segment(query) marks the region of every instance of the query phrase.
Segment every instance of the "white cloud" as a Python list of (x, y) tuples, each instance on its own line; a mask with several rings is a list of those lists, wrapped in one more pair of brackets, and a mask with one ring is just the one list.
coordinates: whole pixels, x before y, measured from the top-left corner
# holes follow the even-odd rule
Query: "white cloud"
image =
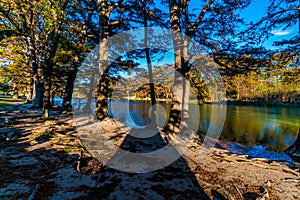
[(276, 36), (282, 36), (290, 34), (292, 31), (293, 30), (273, 30), (271, 33)]

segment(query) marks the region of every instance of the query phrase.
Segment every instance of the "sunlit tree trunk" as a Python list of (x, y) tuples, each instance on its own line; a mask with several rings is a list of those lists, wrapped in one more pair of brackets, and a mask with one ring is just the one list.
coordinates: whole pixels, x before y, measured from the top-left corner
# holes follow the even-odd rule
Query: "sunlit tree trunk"
[(51, 64), (47, 62), (46, 65), (47, 66), (44, 75), (44, 86), (43, 103), (43, 118), (48, 118), (49, 116), (49, 109), (51, 108), (51, 104), (50, 100), (51, 96), (50, 95), (51, 89), (51, 85), (52, 69)]
[(109, 87), (108, 74), (108, 54), (109, 46), (108, 48), (109, 28), (109, 20), (110, 12), (111, 12), (108, 7), (108, 3), (107, 0), (98, 0), (98, 4), (99, 8), (98, 12), (99, 18), (100, 31), (99, 38), (100, 38), (99, 45), (99, 51), (98, 55), (99, 65), (99, 72), (101, 76), (100, 77), (99, 82), (97, 86), (96, 95), (97, 102), (96, 107), (96, 115), (99, 120), (104, 120), (108, 118), (108, 102), (107, 104), (108, 98)]
[(183, 99), (184, 85), (183, 68), (184, 61), (183, 58), (183, 40), (181, 32), (180, 22), (180, 18), (181, 12), (180, 7), (175, 0), (169, 0), (170, 14), (170, 20), (172, 31), (174, 49), (175, 67), (176, 73), (175, 73), (173, 89), (172, 104), (169, 118), (167, 126), (165, 130), (166, 132), (177, 133), (179, 130), (181, 119), (180, 115), (181, 117)]
[(26, 90), (27, 95), (26, 100), (27, 103), (31, 103), (32, 101), (32, 97), (33, 91), (32, 82), (31, 84), (27, 86), (27, 92)]
[(19, 93), (18, 88), (17, 79), (14, 78), (12, 82), (13, 82), (13, 86), (12, 91), (13, 89), (13, 96), (11, 96), (15, 99), (19, 98), (18, 97), (18, 91)]
[[(187, 127), (187, 124), (183, 124), (189, 116), (188, 114), (189, 102), (189, 95), (190, 91), (189, 82), (189, 75), (190, 71), (189, 60), (189, 52), (188, 48), (190, 43), (190, 38), (195, 37), (197, 33), (197, 29), (202, 22), (205, 15), (210, 6), (214, 3), (214, 0), (209, 0), (203, 7), (200, 13), (196, 19), (192, 23), (189, 19), (189, 0), (169, 0), (170, 16), (170, 20), (172, 32), (173, 42), (174, 47), (175, 67), (176, 71), (174, 80), (172, 105), (167, 130), (178, 132), (180, 124)], [(183, 27), (184, 31), (182, 31), (181, 25)], [(183, 32), (186, 34), (183, 36)]]
[(151, 103), (153, 107), (152, 106), (151, 115), (152, 124), (156, 124), (156, 113), (155, 106), (156, 104), (155, 89), (153, 78), (152, 66), (150, 54), (148, 46), (148, 29), (147, 31), (148, 25), (148, 19), (146, 7), (146, 0), (143, 0), (143, 5), (144, 23), (144, 42), (146, 58), (148, 70), (149, 77), (150, 89)]

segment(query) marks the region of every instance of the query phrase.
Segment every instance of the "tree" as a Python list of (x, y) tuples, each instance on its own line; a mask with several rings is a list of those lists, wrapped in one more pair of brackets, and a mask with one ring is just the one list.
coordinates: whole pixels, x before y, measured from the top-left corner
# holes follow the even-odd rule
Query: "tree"
[(108, 64), (108, 56), (109, 46), (108, 42), (110, 34), (110, 28), (111, 24), (109, 19), (112, 13), (123, 1), (119, 1), (115, 2), (107, 0), (98, 0), (98, 9), (99, 27), (100, 31), (99, 32), (99, 47), (98, 56), (99, 64), (98, 68), (101, 75), (97, 86), (96, 95), (97, 102), (96, 107), (96, 115), (99, 120), (104, 120), (108, 118), (108, 102), (107, 104), (109, 93), (110, 93), (109, 89)]
[[(189, 13), (189, 1), (185, 0), (176, 1), (174, 0), (169, 0), (167, 3), (169, 7), (170, 19), (174, 48), (175, 71), (179, 72), (175, 74), (174, 85), (173, 105), (171, 110), (170, 117), (167, 129), (173, 131), (177, 132), (181, 120), (179, 116), (181, 112), (184, 118), (188, 118), (188, 105), (189, 89), (185, 86), (189, 85), (188, 79), (190, 75), (190, 65), (189, 61), (193, 56), (192, 52), (189, 48), (192, 39), (198, 42), (210, 53), (223, 52), (234, 48), (234, 46), (230, 40), (237, 30), (235, 28), (238, 24), (243, 22), (239, 17), (237, 11), (245, 8), (249, 4), (250, 0), (238, 1), (234, 0), (230, 1), (220, 1), (210, 0), (203, 3), (202, 8), (198, 9), (198, 14), (193, 13)], [(184, 106), (180, 108), (180, 104)]]
[(28, 86), (31, 82), (31, 74), (30, 67), (28, 67), (29, 58), (25, 49), (21, 47), (27, 44), (19, 40), (14, 36), (13, 37), (7, 38), (3, 40), (0, 47), (1, 63), (4, 63), (1, 67), (1, 72), (0, 77), (8, 84), (12, 85), (13, 95), (14, 98), (18, 98), (19, 94), (24, 94), (29, 93), (30, 96), (30, 89), (28, 92)]
[[(98, 1), (99, 9), (98, 11), (99, 15), (100, 32), (99, 43), (99, 71), (101, 75), (97, 88), (96, 95), (97, 103), (96, 112), (98, 119), (102, 120), (108, 118), (107, 100), (110, 95), (112, 91), (108, 89), (110, 76), (112, 73), (109, 71), (115, 71), (116, 67), (107, 66), (108, 62), (108, 51), (109, 49), (108, 38), (122, 31), (138, 26), (145, 26), (149, 21), (153, 22), (159, 21), (160, 18), (158, 16), (161, 12), (157, 9), (153, 8), (158, 13), (156, 16), (152, 10), (149, 11), (147, 6), (147, 11), (145, 14), (144, 9), (145, 5), (140, 1), (106, 1)], [(135, 52), (128, 52), (127, 57), (134, 58), (136, 59), (141, 57), (140, 53), (144, 53), (143, 50), (141, 51), (136, 50)], [(124, 69), (128, 70), (133, 68), (134, 64), (129, 60), (127, 64), (124, 65), (125, 57), (122, 61), (121, 65)], [(148, 6), (154, 2), (151, 1), (147, 2)], [(118, 45), (123, 47), (119, 49), (124, 49), (124, 45), (120, 44)], [(151, 51), (149, 48), (143, 48), (147, 51)], [(148, 59), (148, 64), (150, 55), (147, 55)], [(114, 15), (110, 14), (114, 11)], [(130, 36), (134, 38), (138, 36)], [(118, 44), (114, 44), (114, 49), (116, 45)], [(147, 52), (144, 54), (148, 54)], [(127, 66), (127, 68), (123, 66)], [(106, 69), (105, 71), (102, 69)]]
[(32, 100), (35, 105), (41, 105), (41, 94), (40, 83), (38, 73), (38, 59), (36, 46), (37, 39), (36, 41), (37, 36), (34, 30), (37, 30), (37, 27), (39, 19), (39, 9), (37, 9), (39, 2), (35, 1), (24, 1), (12, 0), (10, 1), (0, 1), (1, 25), (3, 29), (1, 33), (1, 37), (6, 37), (17, 36), (17, 40), (22, 40), (27, 42), (29, 55), (30, 56), (29, 63), (32, 67), (33, 85), (32, 89), (34, 90), (28, 93), (32, 94), (32, 98), (28, 100)]
[[(267, 10), (266, 14), (262, 18), (256, 22), (252, 22), (247, 26), (246, 30), (240, 33), (240, 36), (243, 36), (247, 35), (247, 39), (253, 43), (258, 45), (267, 39), (274, 34), (276, 34), (276, 29), (283, 31), (287, 31), (298, 23), (300, 22), (300, 6), (299, 1), (295, 0), (270, 0)], [(300, 41), (300, 34), (286, 39), (281, 40), (283, 41), (276, 41), (274, 45), (278, 47), (283, 51), (292, 53), (289, 56), (295, 58), (295, 55), (299, 55), (300, 51), (299, 45)], [(299, 30), (300, 32), (300, 25)]]
[(68, 1), (61, 0), (54, 1), (44, 0), (41, 4), (42, 15), (45, 28), (43, 29), (45, 37), (46, 44), (45, 45), (46, 47), (42, 56), (44, 59), (42, 64), (43, 78), (44, 84), (43, 107), (43, 117), (48, 119), (49, 115), (49, 110), (51, 107), (51, 80), (53, 72), (53, 68), (55, 64), (54, 61), (58, 48), (60, 42), (63, 25), (65, 22), (65, 11), (68, 5)]
[[(151, 102), (152, 106), (155, 106), (156, 104), (155, 88), (153, 80), (152, 64), (151, 61), (150, 52), (148, 46), (148, 15), (149, 15), (146, 9), (147, 3), (146, 5), (146, 0), (143, 0), (143, 5), (144, 23), (144, 40), (145, 52), (147, 64), (149, 78), (150, 90)], [(152, 107), (151, 114), (151, 119), (154, 124), (152, 123), (153, 125), (156, 124), (156, 114), (155, 107)]]
[(66, 15), (67, 23), (71, 25), (67, 30), (62, 37), (65, 45), (61, 45), (62, 53), (58, 52), (58, 54), (63, 54), (58, 57), (63, 58), (62, 62), (66, 67), (66, 83), (63, 96), (62, 109), (67, 110), (71, 108), (72, 97), (74, 86), (75, 79), (79, 68), (88, 52), (95, 47), (98, 37), (95, 37), (95, 32), (97, 32), (97, 26), (96, 22), (91, 19), (97, 15), (97, 5), (95, 1), (85, 1), (79, 0), (73, 2), (70, 6), (71, 8)]

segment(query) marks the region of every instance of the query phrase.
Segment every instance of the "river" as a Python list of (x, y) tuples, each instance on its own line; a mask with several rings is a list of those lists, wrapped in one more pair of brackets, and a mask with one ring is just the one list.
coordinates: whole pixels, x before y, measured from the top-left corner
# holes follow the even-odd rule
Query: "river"
[[(235, 153), (245, 153), (253, 157), (262, 157), (275, 160), (281, 160), (290, 161), (289, 157), (284, 154), (283, 150), (293, 143), (297, 136), (297, 132), (300, 127), (300, 107), (269, 107), (247, 106), (242, 106), (228, 105), (227, 109), (225, 122), (219, 139), (225, 142), (227, 144), (219, 147), (224, 148)], [(149, 110), (151, 106), (150, 102), (135, 101), (131, 101), (129, 105), (126, 101), (114, 101), (109, 103), (109, 113), (116, 118), (129, 126), (134, 127), (143, 128), (149, 121)], [(190, 104), (190, 110), (200, 113), (198, 130), (205, 134), (211, 121), (212, 105), (205, 104), (198, 107), (194, 104)], [(160, 125), (163, 126), (170, 108), (170, 103), (161, 102), (159, 119)], [(55, 99), (57, 104), (61, 102), (59, 99)]]

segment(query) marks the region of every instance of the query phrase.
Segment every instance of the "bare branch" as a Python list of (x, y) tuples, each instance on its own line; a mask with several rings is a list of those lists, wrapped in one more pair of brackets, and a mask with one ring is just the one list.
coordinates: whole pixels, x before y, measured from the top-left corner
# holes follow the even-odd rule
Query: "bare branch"
[(288, 9), (280, 10), (280, 11), (270, 14), (269, 15), (264, 17), (256, 23), (251, 26), (251, 27), (244, 31), (238, 34), (237, 36), (242, 35), (251, 30), (255, 28), (264, 22), (276, 16), (285, 12), (291, 11), (293, 10), (297, 11), (299, 9), (297, 8), (290, 8)]
[(198, 17), (194, 24), (193, 24), (191, 28), (189, 28), (188, 32), (190, 33), (194, 33), (202, 21), (205, 15), (205, 14), (210, 6), (213, 4), (214, 0), (210, 0), (203, 8), (201, 11), (201, 12)]

